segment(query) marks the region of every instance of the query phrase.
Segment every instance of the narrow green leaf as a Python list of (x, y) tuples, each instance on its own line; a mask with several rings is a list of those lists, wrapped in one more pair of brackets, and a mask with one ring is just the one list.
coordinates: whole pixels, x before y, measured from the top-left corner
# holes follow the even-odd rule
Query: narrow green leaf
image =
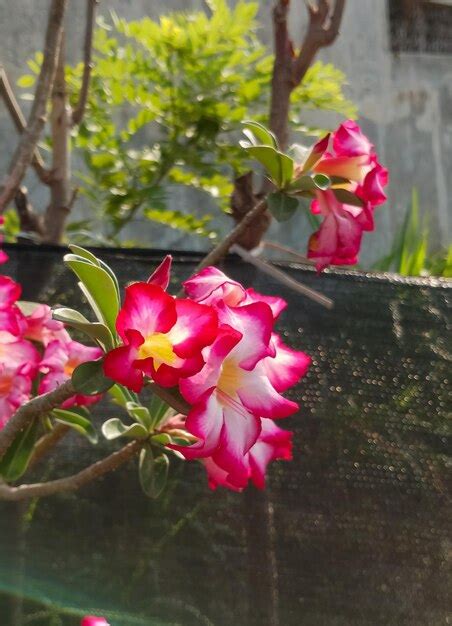
[(36, 442), (39, 429), (39, 420), (33, 420), (25, 430), (20, 432), (1, 460), (0, 463), (0, 474), (6, 482), (11, 482), (20, 478), (26, 471), (34, 450), (34, 446)]
[(280, 222), (290, 219), (296, 211), (298, 207), (298, 199), (279, 191), (269, 194), (267, 199), (268, 209), (275, 219)]
[(148, 429), (152, 426), (153, 422), (151, 415), (148, 408), (137, 403), (132, 401), (128, 401), (126, 405), (126, 409), (130, 416), (137, 421), (141, 423)]
[(118, 290), (114, 280), (104, 268), (94, 265), (81, 257), (69, 254), (64, 257), (65, 262), (72, 270), (76, 274), (95, 304), (95, 311), (96, 315), (101, 314), (99, 321), (106, 324), (115, 337), (116, 333), (115, 325), (120, 306), (120, 301), (118, 295)]
[(60, 423), (64, 424), (86, 437), (91, 443), (96, 444), (98, 440), (98, 436), (90, 420), (75, 409), (68, 410), (66, 409), (54, 409), (52, 412), (52, 416)]
[(118, 418), (111, 418), (102, 424), (102, 433), (107, 440), (113, 440), (121, 437), (125, 437), (131, 439), (146, 439), (149, 435), (147, 429), (141, 424), (135, 423), (130, 425), (126, 425)]
[(84, 395), (96, 395), (104, 392), (111, 388), (114, 384), (114, 381), (105, 376), (103, 368), (103, 358), (95, 361), (88, 361), (78, 366), (74, 371), (72, 375), (72, 383), (77, 392)]
[(68, 308), (59, 308), (54, 310), (53, 311), (53, 318), (84, 333), (96, 342), (106, 351), (112, 350), (115, 346), (114, 340), (111, 332), (107, 326), (99, 322), (92, 323), (78, 311)]
[(324, 191), (328, 189), (331, 185), (331, 179), (327, 176), (323, 174), (315, 174), (313, 177), (313, 181), (316, 187), (320, 190)]
[(350, 191), (343, 189), (332, 189), (338, 201), (342, 203), (352, 205), (352, 206), (363, 207), (363, 201)]
[(280, 187), (281, 181), (281, 164), (278, 151), (272, 147), (268, 146), (248, 146), (246, 149), (249, 154), (263, 165), (269, 176), (278, 187)]

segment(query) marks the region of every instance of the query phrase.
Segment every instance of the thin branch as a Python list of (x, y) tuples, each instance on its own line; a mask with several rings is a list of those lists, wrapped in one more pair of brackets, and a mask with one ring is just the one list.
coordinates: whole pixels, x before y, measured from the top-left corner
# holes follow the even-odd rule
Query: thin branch
[(45, 232), (42, 217), (34, 212), (32, 205), (29, 201), (26, 187), (22, 186), (17, 191), (14, 198), (15, 207), (19, 218), (20, 230), (25, 233), (34, 233), (38, 235), (39, 239), (43, 238)]
[(292, 256), (296, 259), (305, 264), (313, 266), (315, 265), (315, 262), (291, 248), (287, 246), (274, 242), (264, 240), (261, 245), (265, 248), (270, 248), (282, 252), (284, 252)]
[(305, 296), (329, 309), (333, 308), (334, 304), (331, 299), (295, 280), (282, 271), (259, 258), (254, 256), (244, 249), (237, 245), (234, 245), (231, 249), (231, 251), (237, 253), (242, 259), (256, 267), (264, 273), (272, 277), (293, 290)]
[(11, 487), (5, 484), (0, 484), (0, 500), (18, 501), (30, 498), (48, 496), (63, 492), (74, 491), (91, 482), (115, 470), (137, 454), (143, 445), (142, 441), (133, 441), (114, 453), (73, 475), (63, 478), (43, 483), (28, 484), (24, 484), (17, 487)]
[(92, 45), (96, 10), (100, 0), (87, 0), (87, 6), (86, 25), (84, 47), (84, 65), (81, 88), (77, 105), (74, 110), (72, 116), (72, 124), (77, 125), (81, 123), (84, 115), (88, 98), (91, 75), (93, 66), (92, 59)]
[[(10, 83), (6, 72), (4, 68), (0, 65), (0, 94), (4, 101), (18, 133), (22, 133), (26, 126), (26, 120), (18, 103)], [(46, 167), (38, 148), (35, 148), (32, 160), (32, 165), (34, 168), (37, 175), (42, 182), (47, 184), (50, 174)]]
[(335, 41), (338, 36), (345, 6), (345, 0), (335, 0), (334, 10), (331, 12), (331, 2), (334, 0), (319, 0), (317, 6), (308, 5), (309, 17), (310, 15), (309, 25), (299, 53), (293, 62), (293, 87), (299, 85), (313, 61), (319, 49), (329, 46)]
[(76, 392), (70, 379), (54, 390), (42, 395), (36, 397), (20, 407), (16, 412), (9, 420), (0, 432), (0, 459), (2, 458), (18, 434), (34, 419), (40, 416), (48, 413), (53, 409), (60, 406), (63, 402), (73, 396)]
[(194, 274), (208, 266), (217, 264), (226, 255), (242, 234), (252, 223), (256, 218), (266, 210), (266, 199), (264, 198), (257, 203), (242, 219), (235, 227), (210, 253), (206, 255), (194, 271)]
[(43, 61), (38, 79), (33, 103), (26, 128), (25, 128), (11, 162), (9, 172), (0, 194), (0, 215), (13, 198), (32, 160), (35, 149), (46, 120), (46, 109), (47, 103), (55, 75), (66, 7), (68, 0), (51, 0), (45, 40)]

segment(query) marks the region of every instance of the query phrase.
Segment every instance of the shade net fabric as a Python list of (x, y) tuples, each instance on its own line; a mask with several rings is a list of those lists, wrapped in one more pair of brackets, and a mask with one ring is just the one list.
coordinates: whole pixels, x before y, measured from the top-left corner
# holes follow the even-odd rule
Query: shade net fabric
[[(279, 320), (279, 330), (287, 343), (312, 355), (313, 363), (309, 375), (288, 395), (300, 403), (300, 413), (279, 423), (295, 432), (294, 461), (272, 464), (265, 493), (250, 489), (241, 494), (208, 489), (204, 469), (199, 463), (172, 462), (168, 488), (156, 502), (143, 495), (138, 484), (136, 462), (77, 492), (31, 502), (0, 504), (0, 625), (9, 626), (27, 624), (76, 626), (84, 613), (105, 614), (113, 626), (145, 625), (158, 626), (316, 626), (437, 625), (451, 623), (451, 505), (447, 471), (450, 448), (451, 387), (450, 282), (424, 279), (403, 280), (341, 272), (317, 273), (295, 265), (280, 265), (290, 276), (334, 299), (334, 310), (327, 310), (232, 257), (222, 268), (233, 277), (263, 293), (283, 296), (290, 304)], [(8, 250), (11, 260), (4, 270), (23, 283), (24, 298), (77, 307), (80, 301), (75, 279), (61, 262), (62, 250), (23, 247)], [(94, 448), (74, 433), (26, 479), (43, 480), (69, 474), (106, 454), (111, 447), (104, 442)], [(146, 280), (163, 255), (156, 252), (102, 250), (102, 258), (114, 268), (122, 285), (131, 280)], [(172, 290), (196, 268), (197, 255), (174, 255)], [(97, 407), (96, 424), (119, 413), (110, 406)]]

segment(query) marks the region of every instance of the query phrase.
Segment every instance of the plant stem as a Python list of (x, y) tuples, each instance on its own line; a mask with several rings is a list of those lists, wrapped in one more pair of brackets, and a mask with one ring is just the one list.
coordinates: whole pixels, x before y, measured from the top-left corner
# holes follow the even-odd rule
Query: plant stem
[(0, 484), (0, 500), (18, 501), (23, 499), (53, 495), (59, 493), (77, 490), (83, 486), (115, 470), (126, 462), (136, 454), (141, 448), (143, 444), (141, 441), (133, 441), (114, 453), (80, 471), (76, 474), (63, 478), (43, 483), (25, 484), (15, 487), (11, 487), (5, 484)]

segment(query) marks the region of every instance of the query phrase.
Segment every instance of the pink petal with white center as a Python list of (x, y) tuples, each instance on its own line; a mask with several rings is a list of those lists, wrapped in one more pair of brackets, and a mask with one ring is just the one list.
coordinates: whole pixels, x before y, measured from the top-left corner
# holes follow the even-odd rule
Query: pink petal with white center
[(336, 155), (341, 156), (351, 157), (363, 155), (370, 155), (373, 151), (373, 145), (369, 140), (362, 132), (358, 124), (352, 120), (348, 120), (341, 124), (333, 134), (333, 148)]
[(63, 343), (68, 343), (72, 340), (69, 334), (65, 329), (63, 323), (52, 318), (52, 311), (49, 306), (42, 304), (38, 304), (31, 315), (25, 316), (26, 326), (24, 335), (27, 339), (42, 343), (46, 347), (52, 340), (57, 340)]
[(26, 325), (23, 315), (16, 306), (12, 306), (4, 309), (0, 309), (0, 341), (8, 341), (15, 340), (15, 338), (22, 336)]
[(273, 353), (273, 348), (269, 345), (274, 321), (272, 310), (267, 304), (261, 302), (251, 304), (239, 307), (230, 307), (220, 303), (217, 305), (220, 322), (229, 326), (241, 333), (242, 338), (233, 351), (231, 355), (239, 364), (242, 369), (249, 370), (253, 369), (258, 361), (265, 357)]
[(131, 329), (139, 331), (144, 339), (154, 333), (166, 333), (175, 325), (177, 317), (175, 302), (173, 298), (169, 295), (159, 286), (145, 283), (135, 283), (126, 288), (126, 293), (124, 305), (118, 315), (116, 326), (118, 333), (125, 342), (126, 340), (126, 330)]
[(223, 405), (219, 402), (214, 389), (210, 389), (200, 398), (198, 402), (192, 409), (186, 417), (185, 429), (200, 440), (191, 446), (185, 446), (171, 445), (167, 447), (180, 451), (187, 459), (203, 458), (211, 456), (215, 449), (219, 446), (220, 438), (224, 422)]
[(223, 325), (219, 328), (217, 337), (212, 345), (204, 349), (203, 353), (205, 364), (201, 371), (192, 377), (180, 381), (180, 390), (184, 398), (194, 405), (207, 390), (216, 387), (221, 373), (221, 367), (226, 358), (242, 338), (242, 334), (227, 325)]
[(215, 267), (207, 267), (183, 283), (184, 288), (186, 293), (192, 300), (206, 304), (215, 304), (221, 301), (230, 306), (237, 306), (245, 299), (245, 290), (241, 284), (231, 279)]
[(249, 452), (249, 463), (252, 481), (257, 488), (261, 489), (265, 489), (265, 475), (268, 464), (273, 460), (292, 460), (292, 442), (293, 432), (283, 430), (276, 426), (272, 420), (266, 419), (261, 420), (262, 430), (258, 440)]
[(167, 336), (173, 347), (174, 352), (180, 357), (187, 358), (200, 351), (205, 347), (212, 344), (217, 335), (218, 329), (218, 317), (216, 312), (212, 307), (197, 303), (187, 299), (176, 299), (175, 303), (176, 307), (177, 319), (176, 323), (167, 334)]
[(275, 349), (275, 356), (265, 358), (262, 362), (265, 373), (275, 390), (279, 392), (283, 392), (297, 383), (301, 378), (305, 376), (311, 363), (311, 358), (303, 352), (294, 350), (285, 345), (277, 334), (273, 333), (271, 341)]
[(170, 274), (172, 262), (172, 255), (167, 255), (151, 276), (149, 278), (147, 282), (158, 286), (165, 290), (167, 289), (170, 281)]
[(4, 426), (16, 410), (29, 399), (32, 383), (30, 376), (21, 374), (19, 370), (12, 370), (0, 365), (0, 429)]
[(213, 452), (212, 457), (215, 463), (228, 472), (228, 481), (240, 488), (245, 487), (248, 481), (249, 473), (249, 467), (248, 460), (246, 456), (248, 452), (258, 439), (261, 429), (261, 420), (250, 413), (238, 404), (225, 404), (223, 411), (224, 424), (222, 429), (218, 448)]
[(278, 393), (271, 384), (266, 374), (265, 366), (259, 363), (252, 372), (243, 372), (237, 393), (241, 401), (246, 408), (255, 415), (274, 419), (286, 417), (296, 412), (299, 408), (297, 403), (285, 398)]
[(0, 309), (5, 309), (9, 307), (15, 303), (19, 298), (21, 294), (21, 286), (10, 278), (8, 276), (0, 275)]
[(143, 386), (143, 374), (141, 370), (136, 367), (139, 346), (143, 343), (143, 340), (138, 332), (128, 331), (127, 336), (130, 343), (124, 346), (116, 348), (109, 352), (104, 359), (104, 371), (107, 377), (119, 383), (136, 392), (140, 392)]
[(327, 135), (316, 142), (302, 165), (299, 169), (303, 172), (306, 172), (312, 169), (315, 165), (321, 158), (328, 148), (329, 143), (331, 134), (329, 132)]
[(249, 304), (255, 302), (263, 302), (269, 305), (272, 311), (275, 321), (279, 316), (283, 310), (287, 309), (287, 302), (283, 299), (279, 297), (275, 296), (270, 296), (261, 294), (257, 292), (254, 289), (250, 288), (246, 290), (246, 299), (244, 304)]
[(106, 619), (102, 617), (92, 616), (86, 616), (82, 619), (81, 626), (109, 626), (109, 624)]
[(207, 473), (208, 481), (209, 488), (213, 490), (220, 486), (239, 492), (244, 489), (236, 486), (228, 480), (229, 473), (224, 470), (216, 464), (212, 458), (210, 457), (201, 460), (205, 468)]

